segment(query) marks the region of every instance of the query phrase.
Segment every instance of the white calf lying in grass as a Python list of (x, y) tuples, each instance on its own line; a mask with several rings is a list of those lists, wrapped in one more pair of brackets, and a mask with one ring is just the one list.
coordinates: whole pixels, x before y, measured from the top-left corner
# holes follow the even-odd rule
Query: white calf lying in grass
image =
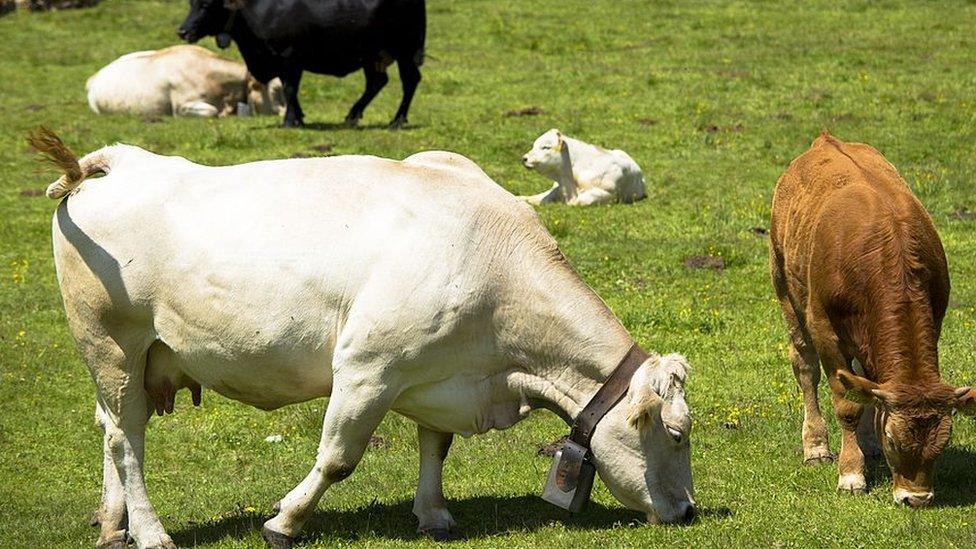
[(280, 80), (274, 79), (266, 87), (250, 75), (243, 63), (224, 59), (199, 46), (180, 45), (158, 50), (142, 51), (124, 55), (101, 69), (86, 82), (86, 90), (90, 107), (96, 114), (119, 113), (149, 115), (163, 115), (213, 117), (233, 114), (239, 102), (246, 102), (254, 114), (284, 114), (284, 100)]
[(563, 202), (573, 205), (588, 205), (618, 202), (630, 203), (646, 197), (642, 170), (628, 154), (620, 150), (607, 150), (563, 135), (556, 129), (551, 129), (536, 140), (532, 149), (521, 159), (524, 166), (554, 180), (554, 186), (548, 191), (537, 195), (520, 197), (531, 204)]

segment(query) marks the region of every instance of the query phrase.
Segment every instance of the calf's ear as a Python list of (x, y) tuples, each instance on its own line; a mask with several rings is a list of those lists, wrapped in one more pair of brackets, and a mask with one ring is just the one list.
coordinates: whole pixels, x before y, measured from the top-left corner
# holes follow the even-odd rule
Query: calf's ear
[(959, 387), (954, 392), (955, 398), (954, 407), (958, 412), (968, 416), (972, 416), (976, 415), (976, 390), (969, 387)]
[(844, 370), (839, 370), (835, 373), (845, 389), (844, 398), (851, 401), (865, 404), (884, 403), (888, 398), (886, 391), (882, 390), (879, 385), (865, 378)]

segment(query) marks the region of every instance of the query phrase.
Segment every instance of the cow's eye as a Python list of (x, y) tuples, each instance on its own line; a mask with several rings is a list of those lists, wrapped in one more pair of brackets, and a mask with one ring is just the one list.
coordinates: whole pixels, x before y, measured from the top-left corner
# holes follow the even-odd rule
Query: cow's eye
[(550, 145), (545, 145), (540, 147), (542, 151), (543, 150), (548, 150), (552, 149), (552, 146)]
[(670, 426), (666, 426), (668, 433), (676, 443), (680, 443), (682, 440), (683, 434), (680, 430)]

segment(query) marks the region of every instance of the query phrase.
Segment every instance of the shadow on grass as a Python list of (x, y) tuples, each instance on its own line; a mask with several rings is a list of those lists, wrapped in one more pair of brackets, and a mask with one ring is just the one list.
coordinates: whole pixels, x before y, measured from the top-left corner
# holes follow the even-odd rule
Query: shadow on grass
[[(962, 507), (976, 504), (976, 476), (972, 475), (976, 468), (976, 454), (964, 448), (949, 445), (943, 452), (936, 463), (935, 472), (935, 501), (932, 507)], [(891, 472), (884, 457), (878, 457), (870, 462), (867, 468), (866, 480), (870, 489), (875, 491), (882, 484), (889, 484), (887, 488), (890, 492)]]
[(949, 446), (943, 452), (936, 464), (935, 491), (935, 507), (959, 507), (973, 505), (976, 501), (976, 477), (974, 473), (976, 469), (976, 453), (964, 448)]
[[(617, 507), (610, 508), (592, 501), (583, 513), (575, 515), (548, 504), (535, 495), (510, 497), (486, 496), (448, 502), (448, 507), (457, 522), (464, 539), (476, 539), (516, 531), (533, 531), (554, 523), (562, 523), (569, 530), (597, 530), (625, 527), (632, 522), (643, 523), (643, 517), (638, 513)], [(414, 540), (422, 537), (416, 530), (416, 520), (412, 513), (412, 501), (401, 501), (394, 503), (375, 503), (352, 510), (318, 510), (306, 525), (301, 538), (309, 540), (323, 539), (354, 540), (377, 537), (400, 540)], [(260, 531), (262, 523), (271, 516), (238, 515), (202, 524), (192, 524), (181, 530), (169, 532), (178, 546), (212, 542), (227, 538), (242, 538)], [(697, 523), (704, 519), (722, 519), (733, 515), (728, 508), (701, 509)]]
[[(393, 132), (408, 132), (422, 128), (425, 126), (411, 123), (399, 129), (391, 130), (387, 123), (359, 124), (355, 126), (349, 126), (342, 122), (312, 122), (306, 124), (299, 128), (292, 128), (298, 131), (306, 130), (317, 131), (345, 131), (349, 132), (360, 131), (387, 130)], [(255, 130), (259, 130), (282, 129), (280, 122), (271, 125), (263, 126), (256, 126), (251, 129)]]

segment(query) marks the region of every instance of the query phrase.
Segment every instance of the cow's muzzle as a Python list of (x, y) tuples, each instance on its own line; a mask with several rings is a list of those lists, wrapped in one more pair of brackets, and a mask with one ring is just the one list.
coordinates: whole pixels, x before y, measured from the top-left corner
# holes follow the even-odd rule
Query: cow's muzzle
[(200, 39), (189, 29), (181, 27), (177, 32), (179, 38), (189, 43), (195, 43)]
[(934, 493), (930, 492), (918, 493), (914, 493), (903, 490), (896, 490), (894, 497), (895, 501), (914, 509), (930, 506), (934, 499)]

